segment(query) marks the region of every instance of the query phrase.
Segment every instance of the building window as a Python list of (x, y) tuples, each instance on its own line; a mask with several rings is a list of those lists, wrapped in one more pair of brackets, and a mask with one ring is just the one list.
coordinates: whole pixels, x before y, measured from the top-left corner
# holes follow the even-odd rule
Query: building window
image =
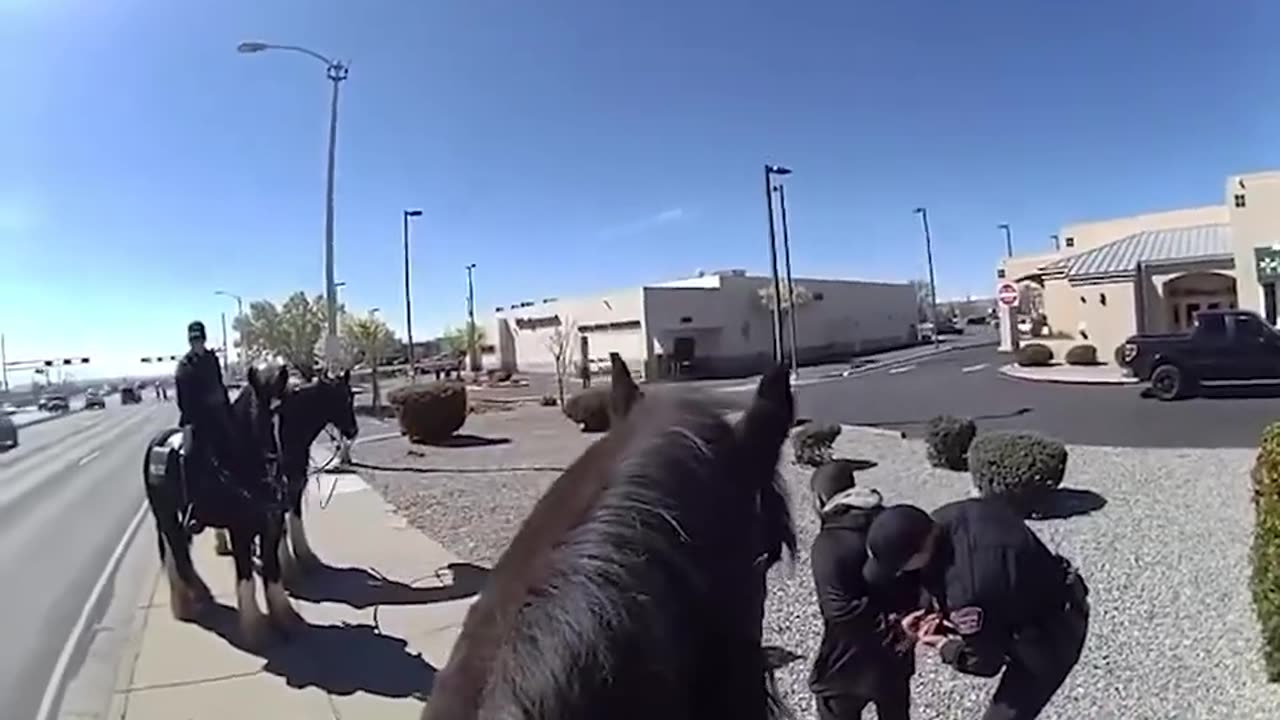
[(997, 279), (1004, 279), (1006, 276), (1006, 272), (1004, 268), (998, 268), (997, 271)]
[(693, 322), (693, 318), (690, 316), (682, 316), (679, 321), (682, 324), (689, 324)]
[(1065, 247), (1069, 248), (1073, 248), (1075, 241), (1074, 237), (1070, 237), (1065, 238)]
[(1237, 208), (1246, 208), (1246, 198), (1245, 194), (1241, 193), (1237, 193), (1233, 195), (1234, 207)]
[(520, 318), (516, 318), (515, 323), (517, 328), (521, 330), (535, 330), (544, 328), (557, 327), (561, 325), (561, 319), (557, 314), (552, 316)]
[(1099, 298), (1099, 305), (1105, 306), (1107, 302), (1106, 295), (1105, 293), (1100, 293)]

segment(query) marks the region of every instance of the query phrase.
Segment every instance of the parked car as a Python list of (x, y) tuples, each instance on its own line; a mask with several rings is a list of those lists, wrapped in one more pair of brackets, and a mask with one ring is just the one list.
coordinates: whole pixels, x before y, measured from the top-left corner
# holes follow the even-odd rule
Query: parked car
[(964, 332), (963, 328), (952, 319), (941, 319), (936, 325), (936, 330), (939, 335), (962, 335)]
[(0, 414), (0, 447), (11, 449), (17, 446), (19, 441), (18, 434), (18, 428), (12, 419), (6, 414)]
[(63, 394), (50, 394), (43, 397), (44, 405), (44, 410), (50, 412), (66, 412), (70, 411), (70, 405), (68, 397)]
[(121, 403), (123, 405), (142, 403), (141, 393), (138, 387), (133, 385), (122, 386), (120, 391)]
[(9, 416), (19, 412), (18, 408), (13, 404), (7, 402), (0, 406), (0, 415)]
[(105, 400), (100, 391), (93, 389), (89, 389), (85, 395), (84, 406), (86, 410), (91, 409), (105, 409), (106, 405)]
[(1201, 385), (1207, 383), (1229, 384), (1256, 381), (1280, 381), (1280, 332), (1254, 312), (1234, 310), (1212, 310), (1196, 313), (1191, 332), (1174, 334), (1139, 334), (1127, 338), (1117, 352), (1117, 361), (1137, 378), (1150, 383), (1152, 395), (1162, 400), (1173, 400), (1197, 394)]

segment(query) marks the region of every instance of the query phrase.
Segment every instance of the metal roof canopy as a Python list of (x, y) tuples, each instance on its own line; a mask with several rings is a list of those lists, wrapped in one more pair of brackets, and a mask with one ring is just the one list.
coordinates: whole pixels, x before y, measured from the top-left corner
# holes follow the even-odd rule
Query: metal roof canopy
[(1086, 280), (1107, 277), (1127, 277), (1133, 275), (1140, 264), (1166, 264), (1182, 262), (1233, 259), (1230, 224), (1208, 224), (1169, 229), (1138, 232), (1070, 258), (1066, 274), (1068, 280)]

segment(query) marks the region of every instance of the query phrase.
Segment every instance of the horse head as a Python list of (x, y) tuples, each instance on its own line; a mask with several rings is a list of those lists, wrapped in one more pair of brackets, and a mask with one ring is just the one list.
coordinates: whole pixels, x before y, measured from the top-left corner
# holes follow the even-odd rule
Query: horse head
[(242, 450), (242, 458), (252, 466), (245, 468), (249, 475), (274, 482), (277, 474), (276, 462), (279, 453), (277, 429), (275, 419), (284, 397), (289, 380), (288, 367), (280, 366), (271, 371), (262, 371), (255, 367), (250, 367), (246, 376), (247, 383), (238, 396), (233, 406), (233, 417), (243, 440), (249, 446)]

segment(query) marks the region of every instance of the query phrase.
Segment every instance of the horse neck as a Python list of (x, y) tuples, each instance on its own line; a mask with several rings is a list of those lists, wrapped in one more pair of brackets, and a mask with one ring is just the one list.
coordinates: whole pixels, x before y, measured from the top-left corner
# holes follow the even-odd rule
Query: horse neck
[(313, 387), (295, 391), (292, 397), (286, 401), (281, 411), (282, 421), (281, 431), (285, 436), (282, 441), (291, 443), (296, 442), (303, 448), (309, 448), (330, 420), (321, 410), (320, 403), (319, 388)]

